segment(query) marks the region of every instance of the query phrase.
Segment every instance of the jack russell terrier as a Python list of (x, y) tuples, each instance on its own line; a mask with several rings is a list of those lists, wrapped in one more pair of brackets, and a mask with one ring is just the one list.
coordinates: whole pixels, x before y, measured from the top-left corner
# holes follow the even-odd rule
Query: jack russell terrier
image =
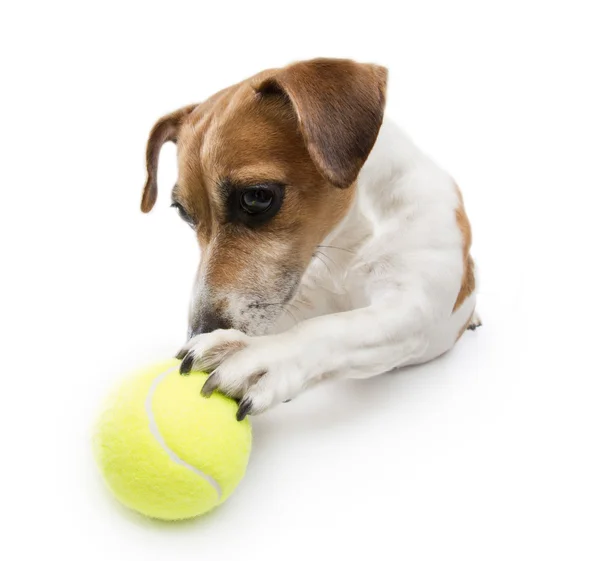
[(448, 351), (466, 330), (481, 325), (475, 310), (475, 267), (470, 255), (471, 231), (460, 191), (452, 178), (412, 144), (399, 128), (384, 117), (387, 70), (380, 66), (339, 59), (314, 59), (263, 72), (219, 92), (201, 103), (187, 106), (161, 118), (150, 132), (146, 154), (148, 178), (143, 193), (141, 211), (150, 212), (157, 198), (157, 168), (161, 146), (169, 140), (178, 144), (178, 179), (172, 193), (172, 204), (196, 235), (202, 251), (189, 311), (189, 339), (179, 354), (182, 375), (196, 369), (211, 372), (201, 392), (207, 396), (216, 389), (239, 400), (238, 419), (267, 410), (323, 380), (344, 377), (367, 378), (404, 366), (428, 361)]

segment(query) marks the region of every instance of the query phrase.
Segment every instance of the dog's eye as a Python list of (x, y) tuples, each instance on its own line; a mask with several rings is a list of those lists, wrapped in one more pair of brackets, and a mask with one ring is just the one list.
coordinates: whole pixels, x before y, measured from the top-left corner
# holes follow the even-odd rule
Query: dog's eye
[(253, 215), (263, 213), (269, 210), (273, 204), (275, 196), (273, 190), (268, 187), (256, 187), (252, 188), (246, 189), (241, 193), (240, 204), (243, 210), (249, 214)]
[(227, 196), (227, 221), (234, 223), (240, 223), (252, 228), (258, 227), (270, 221), (281, 209), (285, 195), (285, 185), (278, 183), (270, 183), (266, 182), (247, 186), (225, 185)]
[(189, 225), (193, 228), (194, 226), (194, 221), (180, 203), (176, 202), (171, 203), (171, 207), (176, 208), (181, 218)]

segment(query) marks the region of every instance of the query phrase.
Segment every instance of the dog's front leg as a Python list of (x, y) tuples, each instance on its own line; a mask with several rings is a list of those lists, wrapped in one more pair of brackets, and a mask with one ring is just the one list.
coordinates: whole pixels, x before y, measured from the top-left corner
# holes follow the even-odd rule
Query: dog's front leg
[(368, 377), (383, 373), (407, 363), (422, 351), (425, 345), (422, 333), (422, 313), (414, 306), (401, 312), (401, 302), (388, 302), (346, 312), (322, 316), (302, 322), (292, 329), (281, 334), (259, 337), (249, 337), (236, 330), (220, 330), (192, 338), (179, 355), (184, 357), (181, 368), (183, 375), (193, 369), (212, 372), (203, 389), (206, 396), (216, 389), (241, 400), (237, 418), (262, 412), (276, 404), (293, 398), (306, 388), (323, 379), (339, 377)]

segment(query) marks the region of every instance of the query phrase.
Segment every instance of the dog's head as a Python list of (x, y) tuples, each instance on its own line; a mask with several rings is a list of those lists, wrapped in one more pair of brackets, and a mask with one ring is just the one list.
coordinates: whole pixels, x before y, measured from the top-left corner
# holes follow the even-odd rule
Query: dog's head
[(149, 213), (157, 198), (157, 165), (161, 146), (168, 141), (177, 142), (179, 176), (172, 194), (173, 204), (195, 233), (201, 248), (201, 257), (192, 297), (189, 326), (189, 335), (230, 327), (255, 335), (265, 333), (275, 323), (294, 294), (317, 246), (348, 212), (354, 196), (356, 179), (376, 140), (383, 117), (387, 71), (382, 67), (334, 59), (316, 59), (264, 72), (219, 92), (202, 103), (182, 108), (161, 118), (152, 129), (147, 146), (148, 179), (143, 192), (142, 210)]

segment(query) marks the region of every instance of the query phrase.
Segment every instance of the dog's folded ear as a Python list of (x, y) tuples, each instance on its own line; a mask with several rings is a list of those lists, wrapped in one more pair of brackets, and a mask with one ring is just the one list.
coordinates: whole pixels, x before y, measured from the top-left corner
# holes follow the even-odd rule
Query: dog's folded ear
[(153, 207), (157, 198), (157, 172), (159, 156), (161, 148), (166, 141), (177, 142), (178, 133), (182, 123), (186, 116), (190, 114), (197, 105), (189, 105), (164, 116), (156, 122), (151, 131), (148, 139), (146, 151), (147, 180), (143, 192), (141, 206), (141, 210), (145, 213), (149, 212)]
[(383, 118), (387, 79), (387, 69), (373, 64), (364, 64), (342, 59), (316, 59), (297, 63), (275, 71), (252, 86), (260, 95), (284, 95), (289, 99), (297, 116), (300, 129), (311, 158), (325, 178), (338, 187), (348, 187), (355, 181), (376, 140)]

